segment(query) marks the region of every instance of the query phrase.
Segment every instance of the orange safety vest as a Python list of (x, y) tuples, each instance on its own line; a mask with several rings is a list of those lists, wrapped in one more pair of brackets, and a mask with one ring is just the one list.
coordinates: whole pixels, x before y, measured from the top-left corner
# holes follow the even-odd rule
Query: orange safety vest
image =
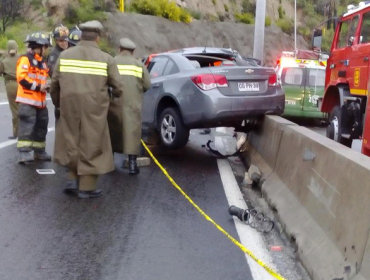
[(40, 91), (41, 85), (46, 85), (48, 76), (48, 68), (45, 62), (39, 54), (28, 53), (22, 56), (18, 59), (16, 75), (18, 84), (19, 84), (17, 92), (16, 102), (31, 105), (40, 108), (46, 107), (46, 93)]

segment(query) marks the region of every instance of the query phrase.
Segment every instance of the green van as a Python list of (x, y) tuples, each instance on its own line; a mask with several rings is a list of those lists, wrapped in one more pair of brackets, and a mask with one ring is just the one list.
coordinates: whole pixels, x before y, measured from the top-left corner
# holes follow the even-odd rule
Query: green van
[(285, 92), (285, 108), (283, 116), (290, 117), (312, 118), (325, 120), (326, 115), (319, 110), (319, 101), (321, 101), (324, 94), (325, 82), (326, 61), (322, 61), (309, 59), (298, 59), (295, 57), (283, 57), (279, 61), (276, 70), (280, 82)]

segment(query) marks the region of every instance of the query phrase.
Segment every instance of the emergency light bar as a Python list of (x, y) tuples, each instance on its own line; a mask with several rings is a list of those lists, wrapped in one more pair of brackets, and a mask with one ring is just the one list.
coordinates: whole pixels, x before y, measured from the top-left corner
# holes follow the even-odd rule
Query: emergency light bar
[(370, 1), (361, 1), (363, 2), (359, 2), (358, 6), (356, 6), (352, 4), (347, 6), (347, 12), (344, 16), (351, 14), (356, 11), (359, 10), (363, 9), (364, 8), (369, 5), (370, 5)]

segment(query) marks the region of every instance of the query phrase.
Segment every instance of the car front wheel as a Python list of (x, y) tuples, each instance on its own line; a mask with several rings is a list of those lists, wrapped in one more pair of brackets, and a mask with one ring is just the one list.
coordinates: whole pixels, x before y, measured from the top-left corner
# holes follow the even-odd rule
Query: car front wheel
[(170, 149), (178, 149), (184, 147), (187, 143), (189, 136), (189, 129), (186, 128), (183, 123), (179, 110), (175, 108), (166, 108), (162, 113), (159, 120), (159, 129), (161, 141), (164, 146)]

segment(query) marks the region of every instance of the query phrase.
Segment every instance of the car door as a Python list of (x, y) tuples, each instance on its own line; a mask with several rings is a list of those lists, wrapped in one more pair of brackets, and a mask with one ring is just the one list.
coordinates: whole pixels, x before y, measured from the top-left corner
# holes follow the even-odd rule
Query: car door
[(304, 99), (304, 94), (305, 90), (304, 87), (305, 73), (306, 69), (302, 67), (288, 67), (283, 69), (281, 79), (282, 85), (285, 92), (285, 108), (284, 115), (289, 116), (295, 116), (300, 115), (302, 110)]
[(151, 86), (148, 91), (144, 93), (143, 99), (142, 122), (146, 124), (154, 124), (155, 120), (155, 111), (157, 103), (161, 88), (163, 85), (163, 79), (164, 79), (163, 75), (166, 65), (170, 59), (165, 56), (159, 56), (152, 59), (148, 66), (148, 70), (150, 74), (151, 80)]
[(309, 68), (305, 69), (307, 70), (305, 82), (305, 95), (304, 99), (303, 110), (308, 111), (318, 111), (318, 100), (323, 97), (325, 86), (325, 71), (324, 69), (316, 68)]

